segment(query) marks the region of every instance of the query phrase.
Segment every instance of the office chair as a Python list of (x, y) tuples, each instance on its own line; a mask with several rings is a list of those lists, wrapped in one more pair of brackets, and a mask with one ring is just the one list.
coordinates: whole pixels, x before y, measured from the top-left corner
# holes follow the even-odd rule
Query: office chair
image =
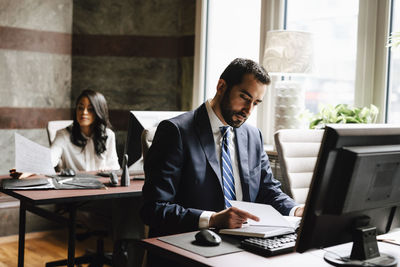
[(323, 134), (324, 130), (296, 129), (283, 129), (278, 131), (274, 135), (275, 143), (282, 173), (282, 187), (283, 191), (293, 198), (298, 204), (305, 204), (310, 184), (321, 144)]
[(51, 145), (55, 138), (57, 131), (66, 127), (72, 124), (73, 122), (73, 120), (56, 120), (54, 121), (49, 121), (47, 125), (47, 131), (49, 143), (49, 145)]
[(145, 159), (147, 155), (149, 149), (151, 145), (157, 128), (155, 127), (150, 127), (152, 128), (144, 129), (141, 136), (142, 151), (143, 159)]
[[(96, 242), (96, 246), (95, 250), (87, 249), (84, 255), (75, 257), (75, 261), (74, 262), (76, 266), (80, 266), (83, 264), (88, 264), (89, 267), (100, 267), (106, 264), (107, 265), (112, 266), (112, 252), (105, 252), (104, 247), (104, 240), (109, 236), (109, 232), (107, 229), (99, 228), (91, 228), (86, 225), (94, 223), (92, 222), (105, 221), (100, 217), (103, 215), (99, 215), (91, 209), (90, 205), (84, 212), (78, 210), (78, 214), (79, 212), (78, 218), (81, 217), (81, 219), (77, 221), (76, 229), (85, 229), (85, 231), (74, 234), (77, 241), (83, 241), (93, 236), (97, 238)], [(64, 259), (46, 263), (46, 267), (61, 266), (66, 266), (68, 262), (67, 259)], [(56, 212), (60, 213), (62, 215), (65, 210), (68, 210), (68, 206), (59, 205)], [(89, 223), (81, 223), (86, 220)], [(88, 220), (89, 217), (92, 217), (93, 219)], [(103, 209), (104, 205), (100, 208)], [(108, 209), (111, 207), (107, 207)]]
[[(157, 127), (150, 127), (152, 128), (144, 129), (142, 133), (141, 138), (142, 151), (143, 161), (145, 160), (149, 149), (152, 143)], [(146, 239), (147, 238), (149, 237), (149, 229), (148, 225), (145, 225), (144, 234)], [(143, 265), (141, 266), (147, 266), (147, 251), (145, 251), (145, 254), (143, 260)]]
[[(87, 266), (92, 267), (100, 267), (104, 265), (105, 264), (107, 265), (112, 266), (112, 253), (108, 253), (104, 252), (104, 243), (103, 239), (99, 238), (97, 241), (97, 245), (96, 252), (92, 253), (93, 252), (89, 252), (82, 256), (76, 257), (75, 258), (74, 264), (77, 266), (82, 266), (82, 264), (90, 264)], [(63, 260), (55, 261), (46, 263), (46, 267), (61, 266), (67, 266), (68, 262), (66, 258)], [(78, 236), (77, 239), (79, 240)]]

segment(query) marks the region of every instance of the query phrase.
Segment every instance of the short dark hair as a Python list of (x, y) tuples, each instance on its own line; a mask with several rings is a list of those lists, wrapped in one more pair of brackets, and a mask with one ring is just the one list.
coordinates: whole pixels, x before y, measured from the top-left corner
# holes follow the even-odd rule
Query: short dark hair
[(109, 119), (108, 108), (106, 100), (103, 94), (90, 89), (85, 89), (77, 98), (74, 112), (72, 129), (70, 138), (72, 143), (80, 147), (84, 148), (87, 142), (86, 138), (82, 135), (79, 124), (76, 117), (76, 110), (80, 100), (84, 97), (88, 98), (93, 108), (96, 117), (93, 123), (93, 140), (96, 154), (99, 155), (106, 150), (106, 141), (108, 137), (106, 133), (106, 128), (112, 128)]
[(229, 89), (236, 85), (241, 83), (245, 74), (253, 74), (256, 79), (263, 84), (269, 85), (271, 81), (269, 76), (266, 70), (260, 65), (254, 61), (249, 59), (240, 58), (236, 58), (227, 66), (219, 78), (222, 79), (227, 83), (227, 88)]

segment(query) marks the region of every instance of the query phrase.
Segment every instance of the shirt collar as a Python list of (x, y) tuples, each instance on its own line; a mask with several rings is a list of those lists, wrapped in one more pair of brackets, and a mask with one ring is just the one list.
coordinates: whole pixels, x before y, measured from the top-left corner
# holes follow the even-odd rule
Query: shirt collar
[(208, 115), (210, 121), (211, 127), (213, 133), (220, 133), (220, 127), (225, 126), (217, 116), (211, 106), (211, 99), (208, 99), (205, 104), (206, 104), (206, 107)]

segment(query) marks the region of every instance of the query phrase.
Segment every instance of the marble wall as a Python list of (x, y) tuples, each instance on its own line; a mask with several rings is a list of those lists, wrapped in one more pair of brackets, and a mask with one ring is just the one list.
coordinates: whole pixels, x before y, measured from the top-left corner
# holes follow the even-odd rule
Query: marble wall
[[(18, 116), (24, 109), (49, 108), (55, 109), (70, 108), (71, 102), (71, 52), (72, 42), (71, 38), (72, 28), (72, 0), (61, 0), (57, 1), (49, 0), (38, 1), (34, 0), (0, 0), (0, 130), (0, 150), (4, 156), (0, 158), (0, 173), (7, 173), (10, 168), (14, 167), (14, 132), (19, 132), (34, 141), (48, 146), (46, 130), (42, 127), (21, 129), (12, 126), (17, 124), (24, 125), (24, 121), (35, 119), (29, 116)], [(16, 115), (11, 119), (20, 121), (17, 123), (5, 117), (4, 113)]]
[[(74, 35), (73, 44), (72, 69), (72, 102), (84, 88), (91, 87), (103, 93), (106, 97), (111, 111), (115, 110), (124, 111), (128, 119), (128, 110), (187, 110), (191, 108), (194, 46), (195, 6), (195, 0), (181, 0), (145, 1), (141, 0), (109, 1), (82, 1), (76, 0), (73, 6), (73, 31)], [(128, 126), (117, 128), (117, 143), (119, 155), (122, 152), (125, 140), (125, 132)]]
[(19, 28), (36, 30), (72, 33), (72, 0), (39, 0), (41, 1), (33, 0), (0, 0), (0, 25)]

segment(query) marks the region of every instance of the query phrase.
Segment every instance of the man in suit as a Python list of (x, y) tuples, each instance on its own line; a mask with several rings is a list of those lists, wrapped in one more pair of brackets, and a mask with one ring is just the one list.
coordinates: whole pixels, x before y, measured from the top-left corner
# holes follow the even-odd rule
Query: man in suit
[[(264, 150), (262, 136), (258, 129), (244, 123), (256, 105), (262, 101), (270, 79), (265, 69), (250, 59), (234, 59), (221, 75), (217, 85), (217, 92), (213, 99), (207, 101), (195, 110), (162, 122), (158, 126), (152, 145), (149, 150), (144, 165), (146, 180), (143, 189), (144, 204), (141, 210), (141, 215), (145, 223), (150, 226), (150, 237), (197, 230), (201, 228), (239, 228), (248, 219), (259, 220), (254, 215), (230, 206), (228, 199), (232, 199), (269, 204), (282, 214), (301, 216), (303, 208), (299, 206), (279, 188), (280, 184), (273, 176), (267, 155)], [(223, 149), (222, 138), (225, 133), (230, 137), (226, 139), (230, 161), (229, 172), (233, 180), (230, 185), (226, 183), (223, 161), (221, 154)], [(220, 127), (229, 126), (226, 132), (221, 133)], [(227, 190), (230, 186), (231, 196)]]

